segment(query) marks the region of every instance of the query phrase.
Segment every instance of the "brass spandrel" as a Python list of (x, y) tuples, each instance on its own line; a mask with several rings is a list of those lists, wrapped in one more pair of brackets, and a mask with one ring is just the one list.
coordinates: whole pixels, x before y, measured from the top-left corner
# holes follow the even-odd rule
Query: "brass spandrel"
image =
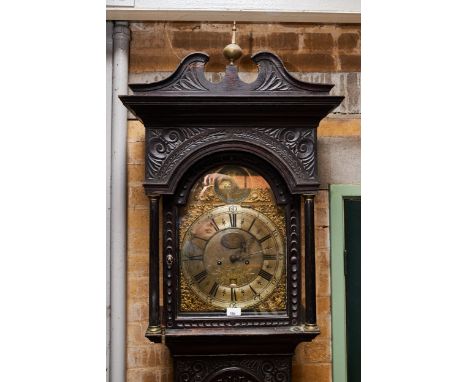
[(181, 312), (212, 312), (216, 311), (215, 307), (202, 300), (191, 290), (185, 277), (182, 272), (180, 279), (180, 292), (182, 297), (181, 302), (180, 308)]
[(263, 312), (268, 311), (266, 312), (285, 311), (286, 309), (286, 277), (284, 272), (281, 281), (278, 283), (274, 293), (271, 294), (271, 295), (254, 307), (255, 311)]
[(192, 204), (180, 222), (179, 231), (179, 246), (185, 234), (189, 228), (194, 222), (198, 218), (213, 209), (213, 204)]
[(242, 202), (247, 204), (254, 203), (260, 203), (262, 202), (273, 203), (274, 201), (270, 190), (262, 188), (257, 188), (252, 190), (250, 194), (250, 195)]

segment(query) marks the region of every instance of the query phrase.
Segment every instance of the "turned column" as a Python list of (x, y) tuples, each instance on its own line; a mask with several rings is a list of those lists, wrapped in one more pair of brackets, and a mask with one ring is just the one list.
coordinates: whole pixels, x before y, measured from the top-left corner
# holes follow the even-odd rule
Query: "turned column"
[(149, 195), (150, 203), (150, 216), (149, 259), (149, 288), (150, 292), (149, 299), (149, 325), (147, 330), (147, 334), (157, 334), (161, 333), (159, 300), (159, 209), (160, 195), (156, 194)]
[(316, 278), (315, 255), (315, 234), (314, 211), (314, 194), (305, 194), (304, 197), (304, 221), (305, 227), (304, 231), (305, 235), (305, 272), (306, 276), (305, 289), (305, 330), (312, 330), (317, 328), (316, 305)]

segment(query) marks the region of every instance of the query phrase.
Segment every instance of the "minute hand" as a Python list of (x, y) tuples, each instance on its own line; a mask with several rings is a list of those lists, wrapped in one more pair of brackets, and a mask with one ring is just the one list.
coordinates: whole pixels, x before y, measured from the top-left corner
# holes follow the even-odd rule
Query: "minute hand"
[(271, 247), (267, 248), (254, 252), (250, 253), (248, 253), (246, 257), (251, 257), (249, 256), (255, 255), (259, 253), (262, 253), (260, 254), (264, 255), (263, 251), (265, 250), (272, 249)]

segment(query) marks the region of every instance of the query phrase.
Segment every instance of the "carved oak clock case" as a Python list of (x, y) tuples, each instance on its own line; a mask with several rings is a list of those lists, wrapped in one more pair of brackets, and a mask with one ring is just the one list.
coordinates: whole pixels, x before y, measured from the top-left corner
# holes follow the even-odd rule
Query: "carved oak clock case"
[[(120, 97), (126, 106), (146, 127), (145, 190), (150, 200), (150, 282), (149, 325), (146, 335), (152, 342), (164, 342), (174, 356), (174, 381), (253, 381), (290, 381), (291, 358), (298, 343), (311, 340), (321, 332), (316, 324), (315, 301), (314, 197), (318, 189), (316, 129), (321, 119), (339, 105), (343, 98), (328, 95), (333, 85), (304, 83), (289, 75), (278, 57), (271, 53), (261, 52), (251, 57), (258, 67), (258, 78), (252, 83), (241, 82), (234, 64), (227, 65), (223, 82), (215, 84), (206, 80), (203, 69), (209, 57), (202, 53), (191, 54), (183, 60), (174, 74), (158, 83), (130, 85), (134, 95)], [(162, 266), (163, 304), (160, 308), (160, 262)], [(302, 279), (301, 267), (305, 267)]]

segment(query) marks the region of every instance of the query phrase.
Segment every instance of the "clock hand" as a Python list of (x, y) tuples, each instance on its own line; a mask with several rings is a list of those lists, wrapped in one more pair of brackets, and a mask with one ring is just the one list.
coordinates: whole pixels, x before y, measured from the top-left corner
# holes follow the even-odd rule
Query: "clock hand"
[[(246, 254), (245, 256), (240, 256), (240, 254), (236, 255), (231, 255), (230, 260), (231, 258), (231, 262), (240, 261), (244, 261), (249, 259), (250, 257), (259, 253), (263, 253), (261, 254), (264, 255), (263, 251), (265, 250), (272, 249), (271, 246), (270, 248), (266, 248), (263, 250), (258, 251)], [(235, 260), (234, 258), (235, 256)]]
[(247, 256), (249, 257), (253, 255), (255, 255), (259, 253), (265, 254), (263, 252), (264, 250), (273, 249), (270, 247), (268, 248), (267, 248), (254, 252), (248, 254)]
[(243, 253), (247, 252), (247, 243), (243, 242), (242, 244), (241, 242), (241, 252), (245, 252)]
[(233, 263), (237, 261), (242, 261), (246, 260), (252, 256), (261, 253), (262, 255), (264, 254), (263, 251), (270, 249), (272, 249), (272, 247), (270, 247), (257, 251), (249, 253), (247, 253), (243, 256), (241, 256), (241, 253), (244, 252), (244, 253), (248, 251), (246, 249), (244, 246), (242, 249), (241, 247), (239, 253), (234, 254), (230, 255), (229, 260), (230, 258), (231, 263)]

